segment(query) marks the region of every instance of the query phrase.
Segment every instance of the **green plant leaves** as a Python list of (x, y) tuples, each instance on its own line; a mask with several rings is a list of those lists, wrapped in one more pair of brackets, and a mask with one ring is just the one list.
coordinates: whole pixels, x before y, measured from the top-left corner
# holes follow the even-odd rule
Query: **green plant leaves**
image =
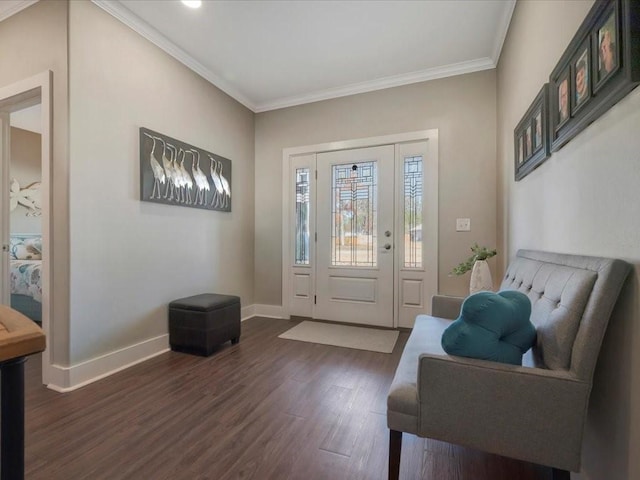
[(467, 261), (462, 262), (451, 271), (450, 273), (454, 275), (462, 275), (467, 272), (471, 270), (476, 261), (481, 260), (485, 260), (494, 256), (498, 253), (496, 249), (489, 250), (487, 247), (481, 247), (475, 242), (471, 249), (473, 255), (466, 260)]

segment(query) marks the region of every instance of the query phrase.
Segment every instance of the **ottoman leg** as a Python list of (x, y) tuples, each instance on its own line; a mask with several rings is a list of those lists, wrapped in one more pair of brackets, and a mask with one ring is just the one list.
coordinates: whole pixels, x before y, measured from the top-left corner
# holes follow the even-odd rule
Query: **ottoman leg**
[(239, 342), (240, 337), (234, 337), (236, 338), (232, 338), (231, 341), (232, 345), (238, 344)]

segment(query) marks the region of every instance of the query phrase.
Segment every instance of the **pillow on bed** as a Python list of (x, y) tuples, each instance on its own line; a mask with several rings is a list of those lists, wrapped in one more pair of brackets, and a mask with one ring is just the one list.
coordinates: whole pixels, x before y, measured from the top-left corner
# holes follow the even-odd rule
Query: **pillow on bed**
[(41, 236), (26, 236), (12, 235), (10, 238), (10, 259), (15, 260), (42, 260), (42, 245)]
[(513, 364), (521, 366), (523, 354), (536, 343), (536, 329), (530, 321), (531, 305), (529, 298), (523, 293), (511, 290), (496, 293), (484, 291), (468, 296), (463, 303), (459, 317), (444, 331), (441, 342), (443, 348), (448, 354)]

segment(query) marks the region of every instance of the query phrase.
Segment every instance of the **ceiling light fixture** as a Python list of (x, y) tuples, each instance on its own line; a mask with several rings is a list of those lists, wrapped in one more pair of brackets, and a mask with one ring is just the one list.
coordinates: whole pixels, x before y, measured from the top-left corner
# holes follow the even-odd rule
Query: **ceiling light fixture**
[(182, 0), (182, 3), (187, 6), (194, 9), (197, 8), (198, 8), (202, 5), (202, 1), (200, 0)]

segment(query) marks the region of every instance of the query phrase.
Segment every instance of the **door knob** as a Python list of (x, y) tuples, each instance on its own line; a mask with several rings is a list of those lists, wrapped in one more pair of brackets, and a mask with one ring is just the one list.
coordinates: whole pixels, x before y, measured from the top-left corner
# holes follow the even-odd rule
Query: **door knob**
[(391, 233), (388, 229), (386, 232), (385, 230), (385, 235), (386, 237), (390, 237), (391, 235)]
[(383, 248), (386, 250), (390, 250), (391, 248), (391, 244), (387, 243), (388, 244), (385, 244)]

